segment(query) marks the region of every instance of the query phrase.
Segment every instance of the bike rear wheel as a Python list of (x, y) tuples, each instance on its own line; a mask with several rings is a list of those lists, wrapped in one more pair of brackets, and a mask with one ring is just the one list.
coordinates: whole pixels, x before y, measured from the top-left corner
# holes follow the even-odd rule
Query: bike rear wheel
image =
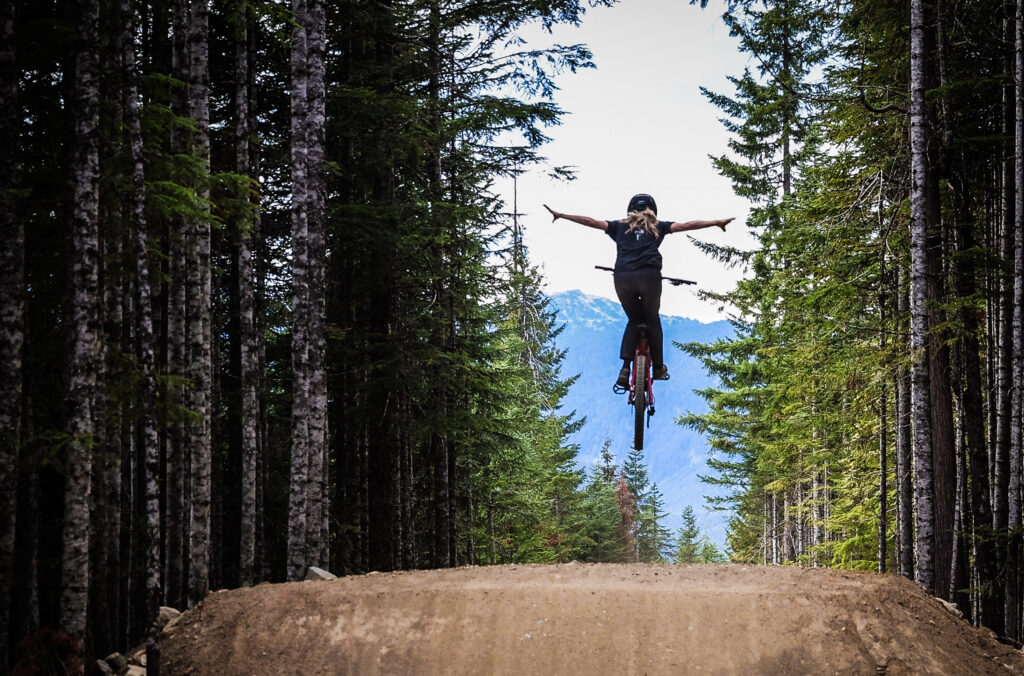
[(647, 370), (646, 355), (637, 355), (634, 364), (634, 372), (635, 376), (633, 400), (635, 417), (634, 446), (635, 450), (643, 450), (645, 419), (647, 404)]

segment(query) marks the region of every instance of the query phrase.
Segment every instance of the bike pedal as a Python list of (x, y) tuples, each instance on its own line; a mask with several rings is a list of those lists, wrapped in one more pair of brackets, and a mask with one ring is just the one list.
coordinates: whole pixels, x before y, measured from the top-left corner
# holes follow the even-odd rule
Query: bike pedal
[(618, 385), (613, 385), (613, 392), (616, 394), (622, 394), (628, 391), (628, 387), (622, 387)]

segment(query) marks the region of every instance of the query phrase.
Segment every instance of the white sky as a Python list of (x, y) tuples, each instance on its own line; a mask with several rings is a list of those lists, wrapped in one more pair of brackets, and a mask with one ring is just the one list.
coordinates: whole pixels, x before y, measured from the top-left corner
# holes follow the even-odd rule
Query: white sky
[[(558, 26), (550, 36), (539, 28), (521, 33), (533, 46), (584, 43), (590, 47), (597, 68), (562, 74), (556, 81), (561, 89), (554, 99), (567, 114), (561, 126), (546, 130), (553, 140), (542, 151), (552, 165), (576, 166), (577, 180), (568, 183), (549, 179), (541, 168), (518, 180), (518, 209), (533, 263), (541, 267), (549, 294), (577, 288), (589, 294), (615, 298), (611, 274), (593, 269), (596, 264), (612, 266), (615, 255), (615, 243), (602, 232), (562, 220), (552, 224), (543, 203), (558, 211), (604, 219), (623, 218), (629, 198), (640, 191), (654, 195), (661, 219), (678, 221), (737, 217), (724, 234), (718, 227), (689, 233), (695, 238), (752, 249), (753, 241), (744, 225), (749, 204), (732, 193), (730, 182), (717, 174), (708, 156), (726, 153), (728, 136), (718, 119), (721, 113), (699, 91), (700, 85), (728, 95), (734, 92), (725, 75), (740, 75), (747, 62), (721, 20), (722, 0), (712, 0), (705, 11), (682, 0), (620, 0), (614, 7), (588, 9), (580, 27)], [(720, 291), (731, 289), (744, 270), (729, 269), (699, 251), (683, 232), (670, 236), (662, 246), (664, 275), (692, 279), (705, 289)], [(691, 317), (706, 322), (727, 318), (715, 305), (700, 301), (691, 287), (664, 285), (662, 314)], [(512, 180), (500, 187), (512, 209)]]

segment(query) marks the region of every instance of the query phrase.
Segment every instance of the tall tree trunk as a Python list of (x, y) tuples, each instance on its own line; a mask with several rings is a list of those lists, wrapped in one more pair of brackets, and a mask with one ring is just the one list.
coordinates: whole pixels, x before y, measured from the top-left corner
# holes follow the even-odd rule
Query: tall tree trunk
[(86, 633), (89, 569), (89, 514), (91, 479), (91, 446), (95, 435), (94, 414), (100, 347), (99, 311), (99, 162), (98, 117), (99, 113), (98, 0), (79, 0), (79, 41), (76, 52), (72, 112), (74, 119), (74, 151), (73, 166), (74, 202), (72, 224), (73, 267), (72, 276), (72, 322), (73, 340), (67, 401), (69, 414), (67, 426), (69, 437), (65, 467), (65, 489), (60, 623), (63, 630), (84, 646)]
[(928, 315), (927, 310), (927, 179), (926, 157), (927, 145), (925, 105), (925, 25), (924, 0), (911, 0), (911, 33), (910, 84), (911, 92), (910, 133), (912, 181), (911, 204), (911, 405), (915, 480), (916, 565), (916, 581), (934, 594), (935, 572), (935, 521), (933, 486), (932, 439), (927, 344)]
[[(879, 515), (878, 538), (878, 571), (883, 574), (887, 571), (888, 553), (888, 414), (887, 406), (888, 398), (888, 385), (883, 381), (879, 394)], [(887, 300), (889, 279), (886, 268), (886, 247), (883, 245), (879, 262), (880, 266), (879, 271), (880, 282), (879, 323), (881, 330), (879, 336), (879, 345), (880, 353), (885, 354), (887, 349), (887, 335), (888, 327), (886, 321)]]
[[(255, 582), (257, 499), (257, 436), (259, 425), (259, 402), (257, 394), (258, 366), (258, 349), (254, 310), (254, 281), (252, 261), (252, 247), (255, 213), (241, 217), (236, 224), (237, 236), (239, 319), (240, 344), (241, 434), (242, 469), (239, 479), (241, 484), (241, 506), (239, 537), (239, 586), (251, 586)], [(235, 81), (235, 171), (240, 176), (250, 178), (250, 70), (249, 55), (250, 3), (246, 0), (238, 0), (235, 9), (235, 52), (236, 58)], [(246, 181), (238, 198), (245, 202), (250, 201), (250, 187)]]
[(325, 12), (322, 0), (306, 0), (308, 78), (305, 127), (307, 158), (306, 172), (308, 240), (307, 294), (309, 393), (309, 501), (307, 535), (308, 560), (323, 568), (329, 565), (329, 494), (328, 490), (329, 468), (327, 414), (326, 342), (324, 333), (326, 256), (325, 243), (325, 201), (326, 197), (325, 172), (325, 73), (324, 64)]
[[(886, 388), (882, 386), (879, 398), (879, 514), (878, 537), (878, 571), (883, 574), (887, 572), (888, 552), (887, 548), (888, 540), (888, 453), (887, 436), (888, 432), (887, 407), (887, 395)], [(882, 343), (882, 352), (885, 352), (884, 337)], [(884, 327), (884, 314), (882, 323)]]
[(192, 257), (189, 273), (188, 295), (191, 378), (192, 382), (192, 408), (199, 420), (191, 427), (190, 466), (191, 498), (189, 528), (189, 567), (188, 594), (190, 608), (200, 602), (209, 590), (211, 514), (212, 408), (212, 388), (213, 384), (211, 308), (212, 286), (210, 250), (211, 236), (208, 213), (209, 193), (208, 177), (210, 168), (208, 36), (209, 0), (192, 0), (189, 28), (190, 100), (190, 114), (195, 124), (193, 151), (199, 161), (201, 171), (197, 193), (201, 215), (192, 221)]
[[(909, 371), (902, 364), (897, 368), (896, 383), (897, 427), (896, 439), (897, 445), (897, 488), (899, 511), (898, 516), (899, 574), (913, 580), (915, 571), (913, 527), (914, 506), (912, 472), (912, 456), (913, 452), (911, 414), (911, 381)], [(909, 316), (909, 294), (903, 291), (908, 287), (906, 269), (901, 266), (898, 272), (897, 312), (901, 318)], [(901, 320), (901, 328), (906, 331), (905, 320)]]
[[(426, 111), (430, 142), (427, 158), (428, 200), (439, 203), (445, 200), (441, 158), (444, 142), (441, 133), (442, 118), (441, 103), (442, 50), (441, 35), (441, 12), (439, 0), (430, 0), (429, 7), (426, 50), (428, 62), (427, 105)], [(433, 566), (439, 568), (451, 566), (450, 549), (449, 499), (452, 479), (449, 473), (450, 442), (443, 429), (437, 429), (431, 434), (430, 455), (433, 466)], [(446, 247), (439, 246), (444, 239), (445, 224), (442, 216), (443, 210), (436, 208), (431, 210), (432, 235), (437, 239), (437, 272), (433, 291), (437, 299), (445, 299), (450, 292), (445, 279), (447, 267)], [(438, 380), (432, 394), (434, 408), (438, 420), (447, 420), (450, 403), (450, 397), (447, 374), (443, 374)], [(444, 352), (449, 349), (448, 320), (440, 318), (435, 328), (432, 340), (437, 351)], [(440, 306), (448, 307), (445, 300)], [(492, 538), (492, 564), (494, 559)]]
[[(401, 513), (404, 534), (401, 567), (407, 570), (415, 569), (416, 561), (415, 507), (414, 502), (415, 494), (413, 460), (413, 445), (408, 432), (404, 431), (402, 435), (403, 440), (402, 445), (403, 460), (402, 465), (402, 480)], [(403, 404), (406, 410), (408, 419), (409, 402), (407, 393), (403, 393)]]
[[(994, 542), (986, 532), (992, 520), (988, 466), (988, 448), (982, 416), (976, 413), (984, 410), (982, 372), (979, 338), (981, 332), (980, 319), (975, 310), (965, 304), (960, 311), (961, 329), (958, 338), (960, 349), (963, 378), (962, 386), (963, 434), (966, 444), (966, 468), (970, 479), (968, 486), (970, 509), (969, 518), (963, 518), (962, 529), (970, 529), (974, 534), (975, 561), (981, 590), (981, 610), (986, 623), (1002, 610), (993, 602), (998, 598), (993, 592), (996, 579)], [(976, 292), (976, 271), (975, 258), (968, 253), (976, 244), (972, 227), (973, 206), (966, 183), (967, 168), (961, 165), (953, 174), (957, 248), (961, 253), (956, 259), (956, 294), (962, 298), (972, 298)]]
[[(957, 476), (955, 502), (953, 554), (951, 564), (949, 599), (961, 609), (967, 618), (972, 617), (972, 609), (968, 592), (970, 574), (967, 539), (964, 535), (968, 518), (967, 511), (967, 485), (966, 438), (963, 429), (964, 414), (962, 396), (958, 402), (956, 417), (957, 438), (956, 459)], [(962, 389), (958, 386), (957, 392), (962, 394)], [(953, 380), (960, 380), (955, 376)]]
[[(255, 581), (265, 581), (271, 578), (265, 526), (264, 500), (267, 472), (266, 454), (268, 431), (264, 379), (266, 358), (265, 344), (261, 338), (264, 329), (262, 319), (266, 295), (267, 259), (266, 247), (262, 243), (260, 210), (253, 212), (253, 224), (252, 241), (256, 244), (254, 252), (257, 260), (253, 266), (255, 296), (253, 300), (252, 317), (252, 326), (254, 334), (252, 341), (253, 383), (256, 401), (256, 452), (255, 519)], [(255, 86), (256, 42), (256, 25), (253, 21), (248, 32), (249, 76), (248, 98), (249, 102), (249, 120), (256, 120), (258, 111), (257, 90)], [(250, 152), (251, 176), (259, 176), (261, 172), (261, 155), (257, 152)]]
[[(186, 554), (186, 510), (187, 498), (185, 468), (186, 429), (182, 420), (168, 422), (165, 491), (166, 501), (165, 604), (180, 609), (185, 609), (187, 595)], [(167, 336), (168, 374), (181, 380), (187, 377), (188, 356), (186, 339), (188, 319), (186, 281), (188, 267), (186, 250), (189, 240), (182, 217), (174, 216), (168, 233)], [(173, 12), (173, 40), (171, 52), (172, 76), (184, 84), (189, 80), (188, 47), (187, 37), (190, 11), (190, 0), (175, 0)], [(171, 152), (177, 154), (185, 153), (187, 148), (183, 133), (172, 129), (170, 143)], [(169, 389), (171, 402), (180, 405), (186, 405), (185, 391), (180, 384), (170, 384)], [(187, 103), (183, 95), (176, 95), (172, 105), (175, 115), (187, 116)]]
[(125, 110), (127, 114), (132, 164), (131, 220), (136, 234), (136, 311), (138, 323), (137, 340), (142, 379), (141, 455), (143, 462), (145, 496), (147, 628), (147, 673), (159, 676), (160, 657), (158, 616), (162, 598), (162, 586), (160, 484), (160, 448), (156, 417), (156, 359), (153, 323), (153, 303), (150, 278), (148, 227), (145, 211), (145, 179), (138, 79), (134, 48), (133, 12), (130, 0), (121, 0), (123, 27), (120, 49), (125, 80)]
[(309, 414), (310, 400), (308, 328), (309, 307), (308, 302), (309, 269), (308, 258), (308, 229), (307, 146), (308, 46), (306, 0), (293, 0), (292, 8), (295, 25), (292, 34), (291, 59), (291, 152), (292, 192), (292, 372), (292, 440), (288, 535), (287, 576), (289, 580), (301, 580), (309, 564), (307, 556), (307, 532), (309, 528), (309, 480), (310, 446)]
[[(0, 153), (0, 175), (5, 177), (6, 185), (0, 189), (0, 232), (6, 233), (0, 245), (0, 673), (7, 673), (11, 622), (11, 599), (14, 570), (15, 538), (22, 409), (22, 351), (24, 339), (24, 256), (25, 240), (24, 225), (17, 212), (15, 194), (20, 178), (19, 162), (11, 152)], [(15, 12), (13, 0), (1, 0), (0, 5), (0, 139), (17, 139), (19, 128), (17, 111), (18, 75), (16, 68), (14, 33)]]
[(1024, 417), (1024, 329), (1024, 229), (1021, 218), (1024, 213), (1024, 80), (1024, 0), (1016, 0), (1015, 60), (1015, 147), (1014, 154), (1015, 196), (1013, 290), (1012, 353), (1011, 409), (1009, 475), (1007, 494), (1007, 543), (1005, 571), (1005, 598), (1004, 631), (1006, 636), (1019, 641), (1018, 561), (1020, 546), (1017, 531), (1021, 523), (1020, 489), (1021, 485), (1022, 424)]
[[(1006, 569), (1007, 539), (1004, 535), (1008, 519), (1008, 489), (1010, 477), (1010, 453), (1012, 418), (1012, 361), (1013, 343), (1012, 334), (1014, 283), (1012, 275), (1003, 274), (1000, 281), (1001, 289), (999, 326), (997, 380), (998, 393), (997, 434), (994, 458), (992, 496), (993, 508), (992, 527), (996, 537), (996, 569), (1001, 576)], [(1003, 162), (1003, 198), (1002, 231), (1000, 239), (1001, 258), (1012, 270), (1014, 255), (1014, 235), (1016, 228), (1015, 205), (1015, 161), (1009, 158)], [(1005, 87), (1004, 92), (1004, 133), (1008, 138), (1015, 136), (1016, 93), (1014, 87)], [(1004, 633), (1004, 608), (1000, 608), (996, 616), (989, 619), (989, 627), (1000, 634)], [(1015, 43), (1015, 17), (1011, 14), (1005, 20), (1005, 38), (1010, 45)], [(1004, 606), (1005, 576), (1002, 584), (994, 585), (995, 603)], [(1007, 72), (1012, 73), (1015, 67), (1015, 58), (1007, 64)]]
[[(946, 316), (943, 306), (947, 299), (943, 249), (945, 235), (939, 198), (939, 179), (945, 177), (944, 152), (925, 153), (925, 204), (927, 229), (927, 276), (928, 346), (933, 484), (935, 529), (934, 567), (936, 595), (948, 599), (952, 566), (954, 530), (954, 510), (956, 491), (956, 461), (949, 339)], [(943, 1), (939, 0), (935, 4), (925, 6), (927, 26), (925, 30), (925, 87), (930, 86), (934, 79), (933, 71), (938, 70), (939, 85), (945, 81), (945, 62), (943, 48)], [(953, 134), (947, 125), (926, 137), (927, 148), (944, 147)], [(939, 128), (935, 106), (927, 106), (925, 112), (926, 118), (925, 129)], [(940, 110), (949, 106), (944, 96), (940, 98)], [(938, 167), (930, 166), (932, 160)]]
[[(127, 402), (108, 397), (107, 388), (100, 386), (93, 406), (96, 412), (97, 432), (94, 445), (91, 489), (90, 540), (90, 612), (88, 653), (107, 654), (118, 647), (121, 639), (119, 609), (105, 600), (116, 596), (121, 585), (121, 572), (133, 570), (130, 566), (122, 568), (122, 554), (118, 535), (126, 529), (121, 528), (123, 467), (126, 459), (125, 446), (132, 437), (127, 415)], [(133, 354), (131, 322), (134, 313), (130, 277), (121, 269), (129, 230), (120, 226), (124, 218), (121, 204), (101, 199), (100, 221), (114, 225), (101, 241), (101, 283), (103, 298), (103, 335), (98, 382), (106, 383), (113, 354)], [(101, 166), (111, 157), (124, 151), (121, 135), (123, 124), (123, 110), (119, 101), (108, 109), (114, 123), (107, 122), (107, 132), (113, 141), (105, 145), (100, 158)], [(122, 81), (116, 72), (120, 65), (119, 45), (115, 42), (108, 50), (114, 58), (104, 60), (103, 75), (104, 91), (120, 92), (123, 88)], [(124, 555), (129, 558), (131, 550), (124, 550)]]
[(783, 558), (785, 562), (792, 562), (796, 560), (795, 541), (793, 530), (792, 508), (791, 493), (788, 489), (783, 496), (782, 517), (783, 515), (782, 541), (783, 549)]
[[(438, 432), (432, 436), (431, 449), (434, 471), (433, 475), (434, 485), (433, 493), (434, 497), (434, 554), (433, 567), (438, 568), (450, 567), (449, 553), (448, 500), (449, 485), (448, 466), (448, 440)], [(444, 415), (446, 411), (438, 410), (438, 416)]]

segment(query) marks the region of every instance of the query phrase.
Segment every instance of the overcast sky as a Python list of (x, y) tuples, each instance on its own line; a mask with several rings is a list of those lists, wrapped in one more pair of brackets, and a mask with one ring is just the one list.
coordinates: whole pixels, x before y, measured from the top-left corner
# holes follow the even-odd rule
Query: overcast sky
[[(717, 228), (670, 235), (661, 248), (664, 259), (663, 274), (697, 280), (703, 289), (728, 291), (744, 271), (728, 269), (698, 251), (687, 236), (749, 248), (753, 245), (745, 224), (749, 203), (733, 194), (728, 180), (718, 175), (707, 155), (726, 152), (728, 136), (718, 119), (721, 113), (698, 91), (700, 86), (731, 95), (733, 88), (725, 76), (741, 74), (747, 62), (721, 20), (722, 2), (712, 0), (705, 11), (682, 0), (620, 0), (614, 7), (589, 9), (580, 27), (557, 27), (551, 37), (539, 29), (522, 33), (532, 45), (585, 43), (591, 48), (597, 68), (560, 75), (556, 102), (567, 113), (561, 126), (548, 130), (553, 141), (543, 150), (551, 165), (573, 165), (578, 179), (568, 183), (549, 179), (541, 169), (518, 180), (518, 208), (533, 262), (543, 268), (549, 293), (574, 289), (615, 299), (611, 274), (594, 270), (594, 264), (613, 265), (615, 243), (602, 232), (562, 220), (552, 224), (543, 203), (559, 211), (609, 220), (623, 217), (630, 196), (641, 191), (655, 196), (661, 219), (678, 221), (737, 217), (724, 233)], [(707, 322), (727, 317), (714, 305), (701, 302), (690, 288), (665, 285), (661, 313), (695, 318)], [(512, 181), (502, 188), (511, 209)]]

